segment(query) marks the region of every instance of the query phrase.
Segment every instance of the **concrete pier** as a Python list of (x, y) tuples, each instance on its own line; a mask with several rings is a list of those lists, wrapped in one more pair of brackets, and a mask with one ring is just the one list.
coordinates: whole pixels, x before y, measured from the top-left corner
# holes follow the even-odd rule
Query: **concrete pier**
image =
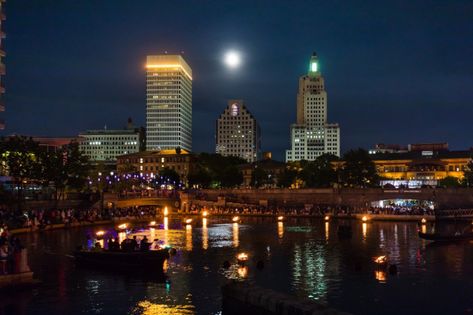
[(322, 304), (306, 299), (301, 299), (288, 295), (276, 292), (272, 290), (259, 287), (239, 282), (231, 282), (222, 287), (222, 304), (223, 315), (236, 315), (247, 314), (270, 315), (349, 315), (349, 313), (342, 312), (328, 307)]

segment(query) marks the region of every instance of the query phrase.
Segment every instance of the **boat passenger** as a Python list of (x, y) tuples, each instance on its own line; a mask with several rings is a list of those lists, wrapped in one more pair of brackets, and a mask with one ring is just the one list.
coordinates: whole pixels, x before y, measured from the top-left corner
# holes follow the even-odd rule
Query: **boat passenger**
[(109, 251), (113, 251), (113, 238), (110, 237), (107, 242), (108, 249)]
[(4, 244), (0, 246), (0, 260), (1, 270), (2, 274), (7, 274), (7, 262), (9, 255), (8, 246), (5, 242)]
[(149, 251), (150, 243), (149, 243), (147, 238), (145, 235), (144, 238), (141, 240), (140, 245), (140, 251)]
[(102, 247), (100, 243), (101, 242), (96, 242), (93, 249), (91, 250), (94, 251), (102, 251)]
[(120, 245), (118, 239), (119, 238), (114, 238), (116, 239), (113, 239), (112, 245), (112, 249), (110, 250), (115, 251), (119, 251), (120, 249)]
[(132, 240), (131, 241), (130, 246), (132, 251), (138, 250), (139, 249), (138, 244), (136, 237), (136, 235), (134, 235)]
[(131, 240), (127, 238), (123, 240), (121, 244), (121, 249), (124, 251), (129, 251), (133, 250), (131, 248)]

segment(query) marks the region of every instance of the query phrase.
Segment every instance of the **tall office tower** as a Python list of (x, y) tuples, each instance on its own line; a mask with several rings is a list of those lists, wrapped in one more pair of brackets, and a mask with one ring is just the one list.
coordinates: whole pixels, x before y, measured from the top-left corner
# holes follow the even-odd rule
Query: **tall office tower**
[(226, 156), (235, 156), (240, 157), (249, 162), (255, 162), (260, 158), (261, 148), (261, 135), (260, 128), (255, 118), (247, 109), (242, 100), (229, 100), (227, 107), (219, 117), (216, 122), (216, 153)]
[(340, 129), (338, 124), (331, 124), (327, 123), (327, 95), (324, 85), (324, 79), (320, 71), (317, 55), (314, 52), (310, 59), (308, 74), (299, 78), (299, 88), (297, 96), (297, 123), (291, 125), (291, 149), (286, 151), (286, 161), (309, 160), (314, 160), (319, 156), (325, 153), (328, 153), (340, 156)]
[(155, 55), (153, 56), (147, 56), (146, 71), (146, 142), (146, 150), (159, 150), (181, 148), (191, 152), (192, 145), (192, 70), (181, 55)]
[[(3, 25), (6, 18), (4, 12), (3, 13), (3, 8), (5, 1), (6, 0), (0, 0), (0, 112), (4, 112), (5, 110), (3, 95), (5, 91), (5, 89), (2, 83), (1, 76), (5, 75), (5, 66), (3, 62), (3, 58), (5, 57), (5, 52), (3, 49), (2, 45), (2, 41), (5, 37), (5, 33), (2, 30)], [(5, 123), (3, 119), (0, 119), (0, 130), (3, 130), (5, 127)]]

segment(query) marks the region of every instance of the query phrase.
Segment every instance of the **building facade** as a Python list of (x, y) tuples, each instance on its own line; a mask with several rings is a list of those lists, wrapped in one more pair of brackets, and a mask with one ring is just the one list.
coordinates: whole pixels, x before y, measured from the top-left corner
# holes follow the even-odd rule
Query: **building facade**
[(324, 79), (320, 71), (317, 55), (315, 53), (311, 56), (308, 74), (300, 77), (297, 98), (297, 123), (290, 126), (291, 149), (286, 151), (286, 161), (313, 160), (325, 153), (329, 153), (340, 157), (340, 129), (338, 124), (329, 124), (327, 121), (327, 95), (324, 84)]
[(227, 107), (219, 117), (216, 122), (216, 153), (226, 156), (236, 156), (241, 158), (250, 163), (259, 160), (261, 153), (261, 135), (260, 128), (256, 120), (246, 107), (242, 100), (229, 100)]
[(113, 130), (104, 129), (100, 130), (88, 130), (79, 134), (79, 142), (80, 150), (93, 162), (103, 162), (107, 164), (115, 164), (117, 157), (121, 155), (139, 152), (143, 146), (144, 132), (143, 128), (134, 128), (130, 119), (126, 128)]
[(181, 149), (179, 153), (175, 150), (147, 151), (119, 156), (117, 159), (117, 170), (119, 174), (124, 174), (130, 172), (130, 170), (152, 176), (159, 176), (160, 173), (165, 167), (176, 171), (180, 178), (181, 182), (187, 184), (189, 172), (192, 170), (193, 164), (195, 157), (187, 151)]
[(146, 69), (146, 134), (147, 142), (146, 151), (158, 150), (174, 149), (178, 147), (188, 151), (192, 151), (192, 70), (182, 56), (178, 55), (155, 55), (151, 56), (147, 56)]
[(394, 187), (419, 188), (423, 186), (437, 186), (439, 181), (447, 177), (453, 177), (459, 180), (463, 179), (464, 175), (464, 171), (468, 169), (468, 163), (472, 160), (473, 150), (455, 151), (449, 151), (447, 143), (435, 143), (433, 144), (415, 144), (409, 145), (407, 151), (393, 152), (382, 152), (371, 154), (371, 157), (375, 164), (378, 174), (382, 179), (379, 183), (383, 186), (387, 184), (394, 186)]
[[(4, 76), (6, 72), (5, 69), (5, 65), (3, 61), (3, 60), (5, 56), (6, 55), (2, 45), (3, 39), (5, 38), (5, 34), (3, 31), (3, 25), (6, 18), (3, 9), (5, 2), (5, 0), (0, 0), (0, 113), (4, 112), (5, 111), (5, 107), (3, 95), (5, 93), (5, 89), (3, 83), (2, 76)], [(1, 116), (0, 118), (0, 130), (6, 129), (5, 128), (5, 122)]]

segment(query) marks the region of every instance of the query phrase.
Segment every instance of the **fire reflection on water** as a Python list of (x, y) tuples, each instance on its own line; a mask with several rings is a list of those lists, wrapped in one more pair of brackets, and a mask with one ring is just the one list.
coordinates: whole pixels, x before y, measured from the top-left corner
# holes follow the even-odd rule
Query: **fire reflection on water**
[(207, 220), (208, 219), (204, 218), (202, 220), (202, 247), (204, 250), (208, 249), (208, 233)]
[(233, 245), (234, 247), (238, 247), (239, 245), (239, 224), (237, 223), (233, 223)]

